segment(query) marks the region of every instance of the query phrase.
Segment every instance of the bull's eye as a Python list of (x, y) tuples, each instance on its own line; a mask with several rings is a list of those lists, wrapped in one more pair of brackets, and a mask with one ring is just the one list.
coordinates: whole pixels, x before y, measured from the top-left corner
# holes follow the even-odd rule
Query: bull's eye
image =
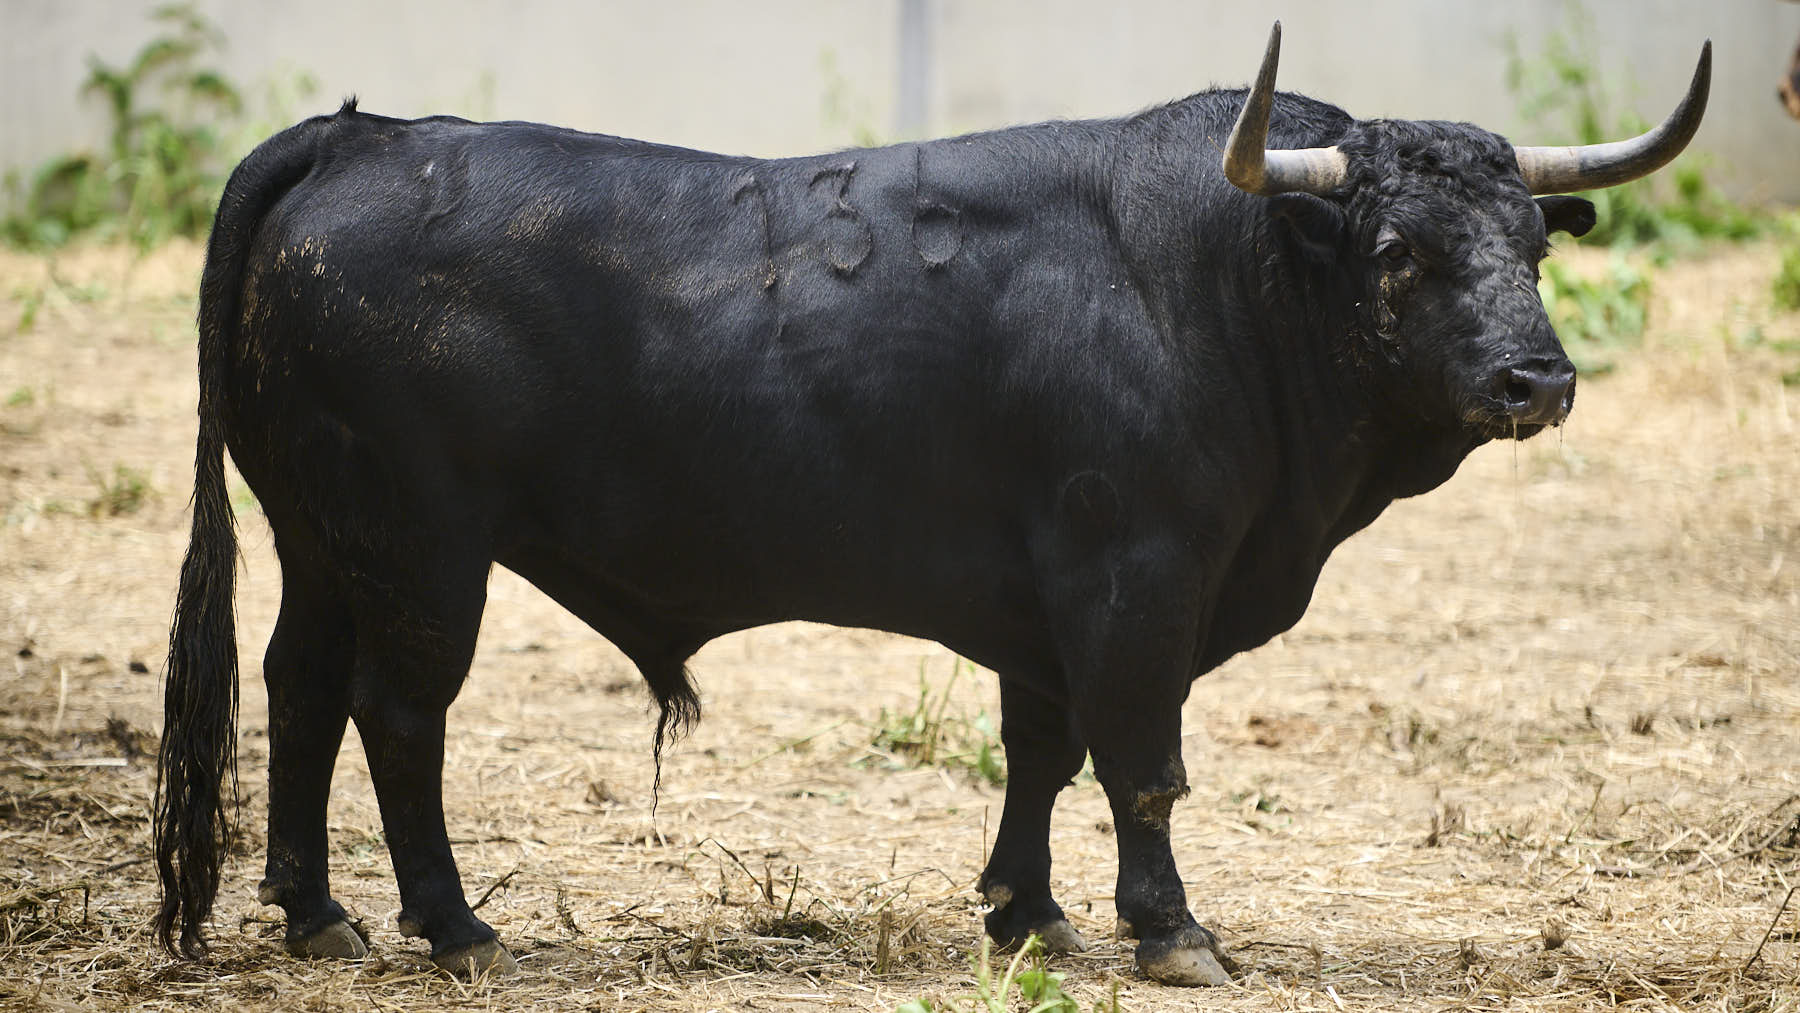
[(1397, 238), (1390, 238), (1381, 242), (1376, 249), (1376, 256), (1385, 268), (1391, 271), (1402, 270), (1412, 263), (1412, 252), (1405, 243)]

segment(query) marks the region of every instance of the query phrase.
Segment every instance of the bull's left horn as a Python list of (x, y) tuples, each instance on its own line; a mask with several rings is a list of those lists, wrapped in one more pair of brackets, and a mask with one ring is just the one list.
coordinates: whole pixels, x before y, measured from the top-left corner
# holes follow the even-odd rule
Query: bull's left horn
[(1229, 138), (1223, 158), (1223, 173), (1234, 186), (1252, 194), (1269, 195), (1290, 192), (1303, 192), (1325, 196), (1344, 183), (1347, 159), (1336, 147), (1266, 150), (1265, 145), (1279, 54), (1281, 27), (1278, 21), (1273, 25), (1260, 71)]
[(1533, 194), (1551, 194), (1596, 189), (1621, 184), (1644, 176), (1666, 165), (1686, 147), (1700, 124), (1707, 103), (1711, 71), (1711, 41), (1706, 40), (1686, 96), (1668, 118), (1650, 131), (1628, 140), (1569, 147), (1515, 147), (1514, 151), (1523, 180)]

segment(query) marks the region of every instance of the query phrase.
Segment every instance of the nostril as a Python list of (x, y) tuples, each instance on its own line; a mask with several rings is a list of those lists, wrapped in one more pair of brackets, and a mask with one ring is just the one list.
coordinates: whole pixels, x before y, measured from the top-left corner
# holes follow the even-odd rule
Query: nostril
[(1533, 386), (1519, 374), (1510, 370), (1504, 387), (1504, 397), (1508, 407), (1523, 407), (1529, 405), (1533, 397)]
[(1497, 378), (1505, 413), (1516, 422), (1555, 424), (1567, 415), (1571, 406), (1574, 384), (1574, 370), (1566, 364), (1551, 363), (1540, 369), (1529, 366), (1508, 368)]

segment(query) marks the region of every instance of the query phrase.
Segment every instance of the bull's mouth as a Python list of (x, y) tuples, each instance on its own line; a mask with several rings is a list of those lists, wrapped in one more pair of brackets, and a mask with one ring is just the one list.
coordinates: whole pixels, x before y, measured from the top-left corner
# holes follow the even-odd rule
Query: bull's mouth
[(1461, 421), (1466, 431), (1483, 440), (1508, 440), (1523, 441), (1561, 424), (1567, 414), (1560, 415), (1553, 421), (1528, 420), (1502, 397), (1478, 395), (1465, 400)]
[(1508, 440), (1523, 441), (1556, 426), (1545, 423), (1529, 423), (1519, 422), (1501, 413), (1498, 417), (1488, 416), (1465, 418), (1465, 427), (1485, 440)]

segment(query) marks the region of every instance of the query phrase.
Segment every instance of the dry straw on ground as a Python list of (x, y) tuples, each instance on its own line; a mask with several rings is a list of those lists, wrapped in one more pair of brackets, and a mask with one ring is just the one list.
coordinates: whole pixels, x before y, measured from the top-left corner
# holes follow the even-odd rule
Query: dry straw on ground
[[(1720, 249), (1658, 272), (1651, 336), (1610, 375), (1585, 377), (1572, 424), (1526, 445), (1484, 448), (1445, 489), (1395, 508), (1336, 555), (1301, 626), (1198, 683), (1186, 710), (1192, 794), (1176, 811), (1176, 846), (1194, 906), (1248, 968), (1237, 983), (1196, 996), (1136, 977), (1125, 945), (1110, 941), (1113, 841), (1103, 798), (1089, 777), (1065, 793), (1054, 830), (1056, 890), (1094, 951), (1055, 962), (1085, 1006), (1118, 990), (1123, 1008), (1316, 1009), (1800, 1009), (1800, 995), (1800, 403), (1778, 376), (1795, 365), (1800, 317), (1772, 313), (1765, 296), (1774, 253), (1757, 245)], [(449, 982), (391, 924), (396, 901), (365, 766), (353, 733), (342, 754), (331, 814), (335, 889), (373, 932), (376, 955), (360, 965), (294, 962), (279, 953), (277, 912), (257, 906), (267, 740), (257, 665), (279, 594), (268, 537), (240, 484), (246, 567), (239, 599), (245, 659), (243, 841), (223, 888), (211, 963), (177, 964), (151, 950), (144, 930), (152, 898), (145, 820), (165, 623), (185, 530), (194, 394), (191, 330), (197, 251), (183, 246), (141, 261), (105, 248), (47, 259), (0, 257), (0, 1007), (31, 1009), (879, 1009), (967, 992), (980, 913), (972, 890), (1003, 796), (959, 764), (919, 769), (875, 744), (881, 716), (915, 709), (920, 675), (942, 688), (953, 660), (938, 647), (879, 634), (790, 624), (725, 638), (694, 661), (710, 716), (669, 760), (659, 814), (650, 818), (649, 716), (635, 676), (615, 652), (516, 578), (497, 572), (474, 675), (452, 714), (448, 811), (468, 889), (520, 956), (527, 973), (504, 984)], [(952, 716), (997, 711), (992, 679), (961, 678), (949, 703)], [(141, 502), (113, 512), (110, 485), (138, 473)]]

